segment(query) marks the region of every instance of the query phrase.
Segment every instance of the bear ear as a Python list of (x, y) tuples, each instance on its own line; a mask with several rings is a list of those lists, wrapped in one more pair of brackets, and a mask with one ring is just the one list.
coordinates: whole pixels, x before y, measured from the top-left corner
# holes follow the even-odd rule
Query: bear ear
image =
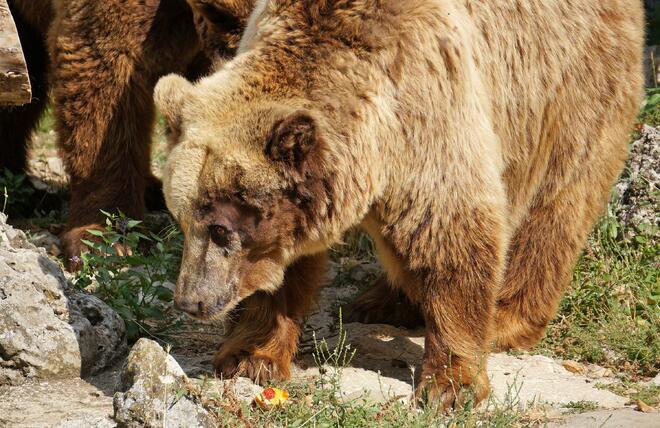
[(269, 136), (265, 151), (268, 157), (274, 161), (281, 162), (290, 167), (301, 169), (308, 157), (310, 153), (319, 142), (318, 131), (318, 127), (315, 119), (307, 111), (299, 111), (290, 115), (284, 119), (276, 122)]
[(165, 118), (171, 129), (178, 129), (181, 119), (181, 114), (184, 101), (189, 95), (192, 88), (192, 84), (182, 76), (171, 74), (160, 79), (157, 84), (154, 91), (154, 98), (155, 104), (158, 109)]

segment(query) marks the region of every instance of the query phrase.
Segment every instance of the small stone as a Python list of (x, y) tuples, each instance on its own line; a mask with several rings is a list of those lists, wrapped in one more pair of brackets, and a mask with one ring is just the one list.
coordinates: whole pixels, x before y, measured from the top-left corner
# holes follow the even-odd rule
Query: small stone
[(641, 400), (637, 400), (636, 403), (636, 410), (637, 410), (644, 413), (654, 413), (655, 409), (647, 404), (643, 401)]
[(173, 357), (154, 341), (142, 338), (136, 343), (130, 353), (121, 378), (123, 392), (117, 392), (113, 398), (114, 418), (119, 426), (132, 428), (143, 427), (161, 428), (188, 427), (213, 427), (215, 424), (210, 414), (200, 405), (186, 395), (191, 385), (190, 381)]
[(234, 380), (230, 380), (229, 382), (233, 382), (232, 391), (237, 399), (247, 403), (251, 403), (256, 395), (261, 391), (261, 387), (253, 383), (249, 378), (240, 377)]
[(59, 238), (50, 232), (46, 230), (40, 230), (29, 234), (29, 241), (37, 247), (44, 248), (48, 250), (53, 246), (59, 246), (60, 242)]
[(600, 378), (611, 377), (613, 374), (612, 370), (608, 368), (601, 367), (597, 367), (590, 371), (589, 375), (594, 378)]
[(47, 164), (49, 169), (53, 174), (64, 177), (67, 175), (64, 165), (60, 157), (48, 157), (47, 160)]
[(570, 360), (565, 360), (562, 362), (562, 366), (568, 371), (572, 373), (580, 374), (584, 372), (584, 368), (580, 363)]
[(659, 373), (650, 381), (649, 382), (651, 385), (660, 386), (660, 373)]

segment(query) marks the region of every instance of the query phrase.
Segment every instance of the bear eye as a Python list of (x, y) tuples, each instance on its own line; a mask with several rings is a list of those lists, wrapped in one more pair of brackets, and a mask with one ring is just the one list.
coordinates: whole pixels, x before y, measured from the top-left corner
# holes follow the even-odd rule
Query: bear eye
[(215, 244), (221, 247), (225, 247), (229, 246), (230, 242), (230, 238), (231, 232), (228, 228), (222, 225), (213, 225), (209, 227), (209, 231), (211, 239)]

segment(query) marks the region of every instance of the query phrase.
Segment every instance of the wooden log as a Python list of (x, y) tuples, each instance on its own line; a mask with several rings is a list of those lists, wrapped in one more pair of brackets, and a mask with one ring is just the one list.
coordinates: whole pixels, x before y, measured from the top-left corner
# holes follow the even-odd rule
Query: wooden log
[(6, 0), (0, 0), (0, 105), (21, 105), (31, 102), (31, 88), (26, 64), (15, 24), (12, 17)]

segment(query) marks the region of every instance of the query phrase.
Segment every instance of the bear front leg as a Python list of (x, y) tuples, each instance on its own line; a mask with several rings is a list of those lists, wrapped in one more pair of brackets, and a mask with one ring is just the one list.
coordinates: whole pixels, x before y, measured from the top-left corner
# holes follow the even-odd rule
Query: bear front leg
[[(504, 268), (505, 241), (502, 234), (499, 210), (492, 207), (484, 206), (453, 216), (451, 222), (445, 225), (438, 240), (440, 247), (427, 267), (423, 260), (410, 260), (418, 268), (414, 270), (421, 279), (421, 290), (413, 293), (419, 301), (426, 324), (425, 351), (416, 388), (416, 397), (439, 405), (444, 409), (459, 405), (472, 398), (477, 403), (489, 395), (489, 386), (487, 367), (487, 359), (494, 319), (497, 292)], [(418, 242), (428, 249), (432, 248), (429, 242)], [(412, 253), (423, 254), (419, 249), (413, 249)]]
[(318, 293), (325, 280), (327, 263), (327, 253), (302, 257), (287, 268), (283, 284), (275, 294), (260, 292), (246, 299), (241, 306), (238, 320), (214, 357), (214, 371), (225, 378), (231, 378), (237, 376), (247, 377), (262, 385), (271, 380), (284, 380), (290, 378), (290, 365), (297, 351), (302, 321), (317, 300)]
[[(375, 229), (384, 231), (382, 240), (376, 239), (378, 250), (390, 277), (405, 269), (406, 273), (398, 273), (399, 286), (411, 300), (419, 305), (426, 325), (424, 358), (416, 372), (416, 397), (422, 401), (438, 404), (443, 410), (458, 405), (471, 397), (477, 402), (488, 396), (489, 388), (486, 363), (494, 316), (497, 291), (504, 268), (506, 245), (502, 224), (502, 204), (471, 204), (471, 208), (448, 212), (447, 203), (439, 207), (428, 207), (421, 212), (434, 213), (435, 218), (428, 217), (420, 223), (417, 217), (411, 219), (395, 214), (396, 223), (387, 223)], [(413, 212), (405, 207), (403, 212)], [(393, 259), (397, 253), (399, 260)], [(391, 265), (398, 263), (400, 267)]]

